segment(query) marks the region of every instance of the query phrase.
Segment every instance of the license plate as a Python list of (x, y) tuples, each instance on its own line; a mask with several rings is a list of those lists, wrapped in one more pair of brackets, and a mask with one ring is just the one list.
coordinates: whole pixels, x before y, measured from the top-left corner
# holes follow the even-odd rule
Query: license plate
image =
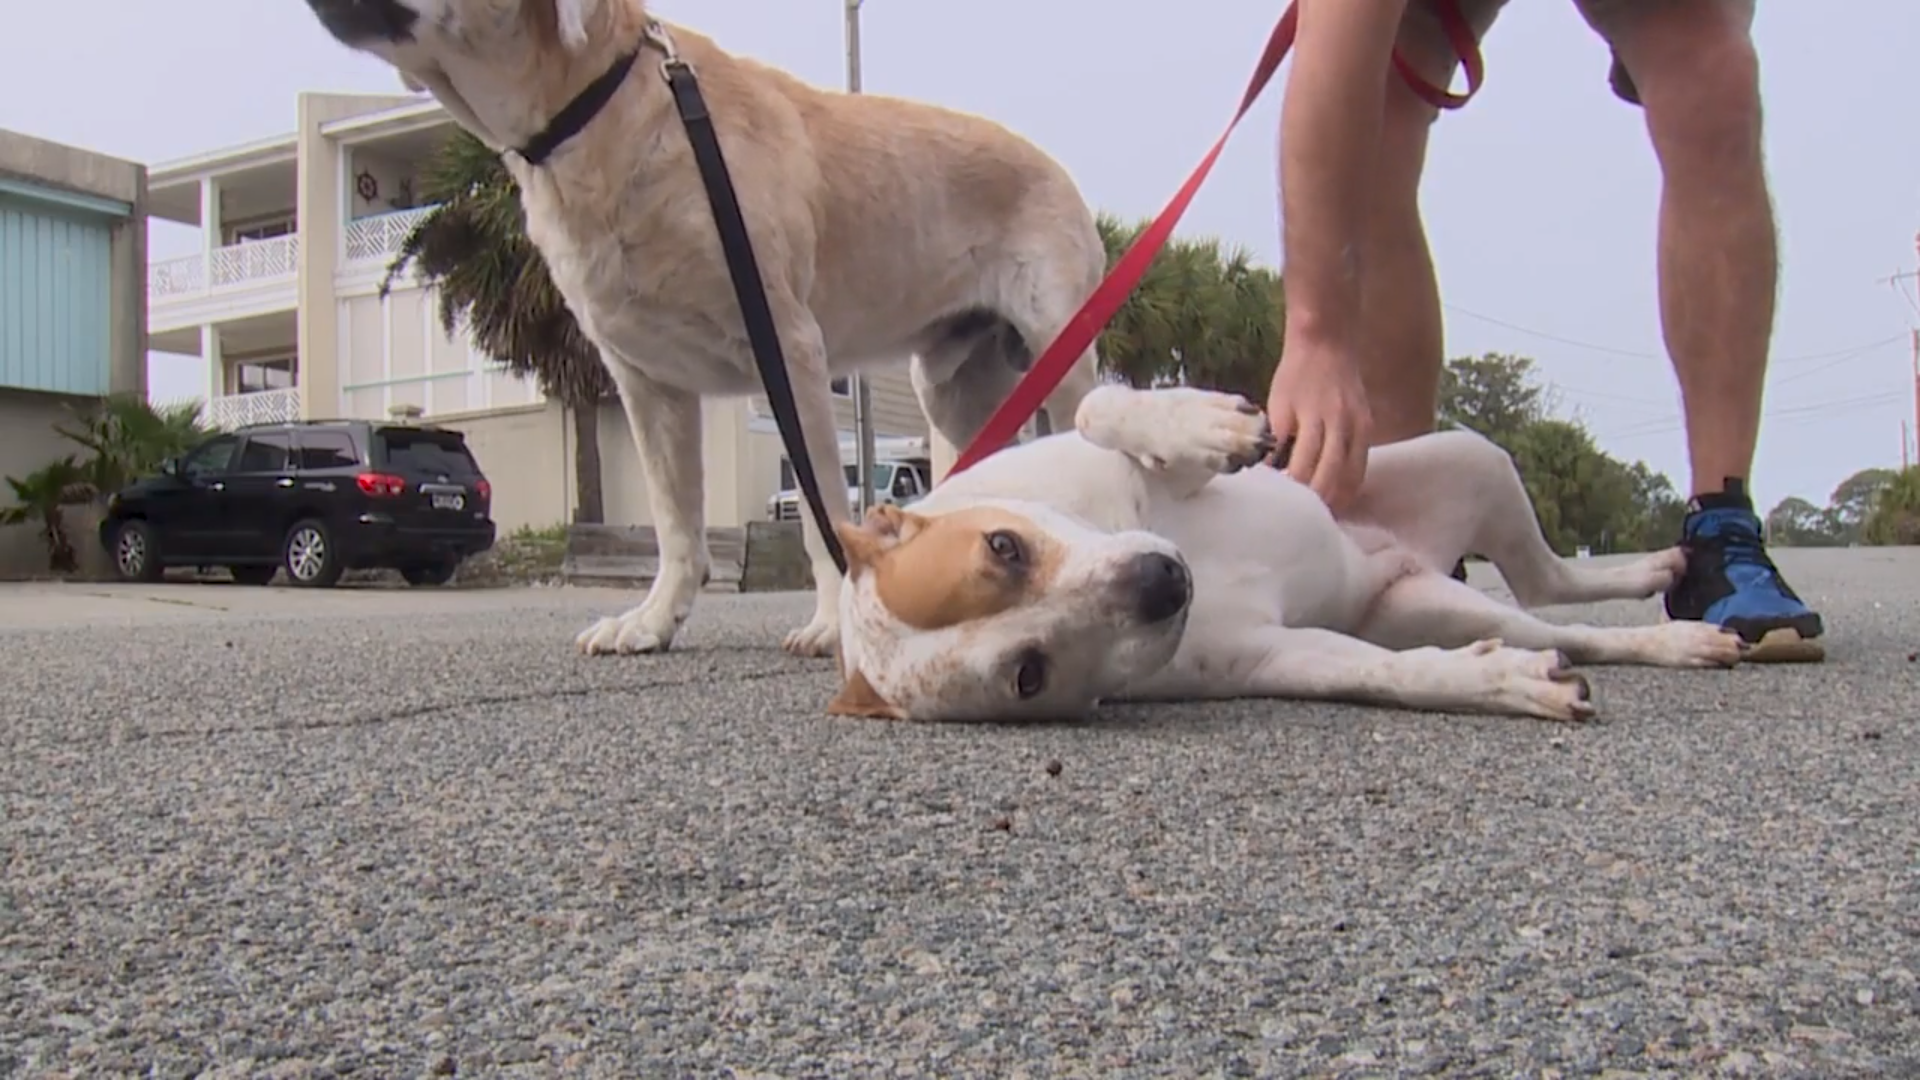
[(431, 504), (434, 509), (451, 510), (457, 511), (463, 509), (465, 504), (464, 496), (460, 494), (432, 494), (431, 499)]

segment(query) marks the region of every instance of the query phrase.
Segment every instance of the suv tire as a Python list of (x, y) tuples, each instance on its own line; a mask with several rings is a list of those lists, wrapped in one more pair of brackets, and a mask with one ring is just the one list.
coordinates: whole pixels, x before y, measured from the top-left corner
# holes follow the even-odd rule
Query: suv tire
[(436, 586), (445, 584), (453, 578), (458, 566), (457, 560), (441, 560), (411, 565), (400, 568), (400, 575), (411, 587)]
[(116, 573), (125, 581), (147, 583), (159, 582), (165, 567), (159, 557), (157, 540), (151, 527), (144, 520), (130, 519), (121, 523), (114, 531), (112, 553)]
[(333, 545), (330, 531), (321, 519), (307, 518), (296, 522), (288, 531), (283, 541), (281, 563), (291, 583), (298, 587), (321, 588), (332, 586), (338, 582), (344, 568)]
[(277, 565), (238, 565), (227, 567), (236, 583), (241, 585), (263, 587), (269, 585), (281, 568)]

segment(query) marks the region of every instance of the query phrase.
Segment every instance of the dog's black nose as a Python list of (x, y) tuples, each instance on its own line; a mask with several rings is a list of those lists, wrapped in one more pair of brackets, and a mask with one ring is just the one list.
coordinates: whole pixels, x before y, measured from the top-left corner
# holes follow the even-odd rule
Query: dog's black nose
[(307, 0), (310, 7), (324, 27), (340, 42), (352, 46), (375, 42), (402, 42), (410, 39), (419, 14), (400, 0)]
[(1163, 554), (1153, 553), (1139, 556), (1133, 559), (1124, 575), (1127, 587), (1134, 597), (1136, 614), (1146, 623), (1157, 623), (1181, 614), (1191, 600), (1192, 591), (1190, 575), (1181, 561)]

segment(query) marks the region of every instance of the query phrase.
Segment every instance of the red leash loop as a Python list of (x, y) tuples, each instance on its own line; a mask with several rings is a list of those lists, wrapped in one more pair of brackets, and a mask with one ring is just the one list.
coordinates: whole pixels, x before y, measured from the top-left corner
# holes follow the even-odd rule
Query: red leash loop
[[(1070, 369), (1113, 318), (1162, 247), (1211, 170), (1229, 137), (1266, 87), (1295, 41), (1298, 21), (1297, 4), (1290, 4), (1274, 29), (1233, 118), (1181, 188), (1121, 256), (1112, 269), (960, 455), (948, 475), (955, 475), (1011, 442), (1027, 419), (1034, 415)], [(1485, 67), (1474, 33), (1455, 0), (1431, 0), (1469, 83), (1466, 93), (1454, 94), (1425, 80), (1396, 48), (1391, 56), (1395, 67), (1413, 92), (1438, 109), (1451, 110), (1463, 106), (1480, 87)]]

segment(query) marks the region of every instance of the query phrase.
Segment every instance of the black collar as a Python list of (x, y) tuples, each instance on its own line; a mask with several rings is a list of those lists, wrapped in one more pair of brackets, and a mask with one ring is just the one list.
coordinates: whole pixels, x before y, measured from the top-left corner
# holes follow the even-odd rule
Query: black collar
[(630, 71), (638, 55), (638, 49), (623, 52), (611, 66), (564, 106), (545, 127), (515, 152), (531, 166), (539, 166), (561, 145), (584, 129), (610, 100)]

